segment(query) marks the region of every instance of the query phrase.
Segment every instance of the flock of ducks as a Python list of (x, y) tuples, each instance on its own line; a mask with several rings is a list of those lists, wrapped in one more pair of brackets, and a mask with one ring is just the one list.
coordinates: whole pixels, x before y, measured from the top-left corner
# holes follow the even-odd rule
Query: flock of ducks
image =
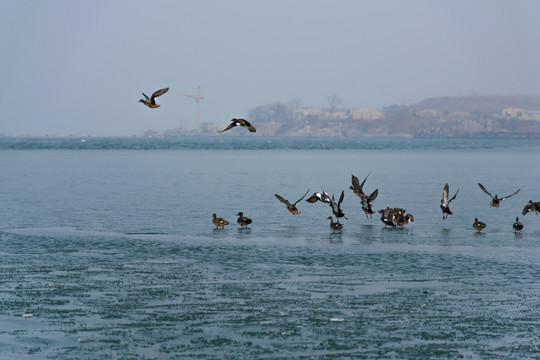
[[(378, 192), (377, 188), (369, 195), (363, 192), (363, 187), (370, 174), (369, 173), (361, 184), (357, 177), (352, 174), (352, 184), (349, 188), (361, 199), (362, 209), (368, 219), (377, 212), (381, 215), (380, 219), (383, 223), (385, 228), (388, 226), (393, 227), (399, 226), (402, 227), (414, 221), (414, 216), (401, 208), (391, 208), (389, 207), (375, 211), (372, 202), (377, 198)], [(343, 228), (340, 218), (347, 218), (341, 208), (341, 204), (344, 198), (344, 191), (342, 191), (338, 200), (336, 202), (334, 195), (330, 196), (324, 189), (322, 192), (314, 192), (310, 197), (305, 200), (309, 203), (315, 203), (319, 202), (329, 204), (336, 221), (332, 216), (327, 217), (330, 221), (330, 227), (333, 232), (341, 232)], [(449, 215), (454, 215), (450, 208), (450, 203), (456, 199), (459, 189), (455, 192), (453, 196), (449, 198), (449, 186), (447, 182), (443, 188), (441, 202), (440, 206), (443, 220), (447, 219)], [(274, 194), (279, 201), (285, 204), (288, 211), (294, 215), (298, 215), (302, 212), (297, 208), (297, 204), (305, 198), (309, 194), (309, 189), (298, 200), (292, 203), (278, 194)], [(510, 195), (502, 197), (492, 196), (482, 184), (478, 183), (479, 188), (491, 197), (490, 207), (499, 207), (502, 201), (515, 195), (521, 190), (519, 189)], [(522, 211), (522, 214), (525, 215), (530, 212), (540, 213), (540, 201), (536, 202), (529, 200)], [(213, 222), (216, 228), (224, 228), (225, 225), (230, 225), (228, 221), (222, 218), (218, 218), (214, 212), (213, 217)], [(251, 224), (252, 220), (244, 216), (242, 212), (239, 212), (237, 221), (241, 227), (246, 228), (248, 224)], [(487, 225), (476, 218), (471, 226), (479, 232), (485, 228)], [(513, 227), (515, 234), (519, 234), (523, 229), (523, 224), (519, 221), (519, 217), (516, 217)]]
[[(333, 217), (329, 215), (330, 227), (334, 232), (341, 232), (343, 225), (339, 221), (342, 217), (347, 219), (341, 207), (344, 197), (344, 191), (342, 191), (338, 201), (323, 190), (312, 194), (306, 201), (310, 203), (320, 202), (329, 204), (336, 219), (335, 223)], [(386, 227), (403, 226), (414, 221), (414, 216), (402, 208), (387, 208), (376, 211), (381, 215), (380, 219)], [(362, 209), (368, 219), (377, 212), (373, 209), (372, 202), (378, 197), (378, 188), (369, 195), (363, 192), (363, 187), (371, 171), (361, 183), (357, 177), (352, 174), (352, 184), (350, 188), (361, 200)], [(443, 188), (441, 206), (443, 220), (454, 214), (450, 209), (450, 204), (457, 196), (459, 188), (453, 196), (449, 198), (449, 186), (446, 182)], [(156, 103), (156, 98), (166, 93), (170, 88), (163, 88), (156, 91), (149, 97), (143, 92), (144, 99), (138, 101), (150, 108), (157, 108), (161, 106)], [(294, 215), (298, 215), (302, 212), (297, 208), (297, 204), (305, 198), (309, 192), (309, 188), (302, 197), (293, 203), (277, 194), (274, 195), (278, 200), (286, 205), (288, 211)], [(490, 207), (498, 208), (502, 201), (516, 195), (520, 189), (507, 196), (499, 197), (497, 194), (493, 196), (482, 184), (478, 183), (479, 188), (485, 193), (491, 197)], [(248, 120), (233, 118), (228, 126), (218, 132), (223, 133), (237, 126), (244, 127), (251, 132), (256, 132), (255, 128)], [(536, 202), (529, 200), (521, 213), (525, 215), (530, 212), (540, 213), (540, 201)], [(219, 217), (214, 213), (211, 219), (217, 230), (231, 224), (226, 220)], [(237, 222), (243, 229), (253, 222), (250, 218), (244, 216), (242, 212), (239, 212)], [(524, 225), (519, 221), (519, 217), (516, 217), (513, 227), (515, 234), (521, 233)], [(472, 227), (479, 232), (487, 226), (476, 218)]]

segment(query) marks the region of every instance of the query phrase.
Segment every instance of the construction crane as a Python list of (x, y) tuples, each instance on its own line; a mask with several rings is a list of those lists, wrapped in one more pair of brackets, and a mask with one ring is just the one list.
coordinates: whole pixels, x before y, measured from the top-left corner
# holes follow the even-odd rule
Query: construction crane
[(191, 94), (184, 91), (183, 95), (194, 98), (196, 102), (196, 126), (197, 132), (200, 132), (200, 101), (204, 99), (204, 97), (200, 96), (200, 86), (198, 86), (196, 95)]

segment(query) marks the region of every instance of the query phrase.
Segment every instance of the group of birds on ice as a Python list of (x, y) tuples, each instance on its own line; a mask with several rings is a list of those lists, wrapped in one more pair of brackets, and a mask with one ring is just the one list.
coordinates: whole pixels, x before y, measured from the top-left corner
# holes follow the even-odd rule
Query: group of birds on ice
[[(401, 208), (391, 208), (389, 207), (375, 211), (372, 202), (378, 197), (378, 189), (376, 189), (369, 195), (363, 192), (363, 187), (370, 174), (370, 172), (361, 184), (357, 177), (352, 174), (352, 184), (350, 188), (356, 195), (360, 197), (362, 208), (367, 218), (371, 218), (377, 212), (381, 215), (380, 219), (383, 223), (385, 228), (388, 226), (393, 227), (406, 225), (411, 222), (414, 222), (414, 216)], [(340, 218), (347, 219), (341, 207), (344, 197), (344, 191), (342, 191), (338, 200), (336, 202), (334, 195), (330, 196), (326, 191), (313, 193), (306, 201), (310, 203), (320, 202), (329, 204), (333, 214), (336, 218), (335, 223), (332, 216), (327, 217), (330, 221), (330, 227), (334, 232), (341, 231), (344, 225), (340, 222)], [(447, 219), (449, 215), (454, 215), (450, 208), (450, 203), (455, 200), (459, 190), (451, 197), (449, 197), (449, 186), (447, 182), (443, 188), (441, 202), (440, 206), (443, 220)], [(297, 204), (305, 198), (309, 192), (309, 188), (302, 197), (293, 203), (276, 193), (275, 196), (279, 201), (285, 204), (288, 211), (294, 215), (298, 215), (302, 212), (297, 208)], [(478, 183), (479, 188), (491, 197), (490, 207), (498, 208), (502, 201), (519, 193), (519, 189), (508, 196), (498, 197), (498, 195), (493, 196), (481, 183)], [(529, 200), (522, 211), (522, 214), (525, 215), (530, 212), (540, 213), (540, 201), (536, 202)], [(251, 219), (244, 216), (242, 212), (239, 212), (237, 221), (240, 226), (245, 228), (252, 223)], [(213, 221), (216, 229), (230, 224), (227, 220), (217, 217), (214, 212)], [(475, 218), (474, 222), (471, 226), (479, 232), (485, 228), (486, 224)], [(523, 224), (519, 221), (519, 217), (516, 217), (513, 227), (515, 234), (522, 232)]]
[[(342, 217), (347, 219), (341, 208), (341, 204), (344, 198), (344, 191), (342, 191), (338, 201), (335, 200), (334, 195), (330, 196), (326, 191), (313, 193), (306, 201), (310, 203), (322, 202), (330, 205), (333, 214), (336, 218), (336, 222), (331, 216), (327, 217), (330, 221), (330, 227), (334, 232), (341, 231), (344, 225), (338, 220)], [(388, 207), (377, 211), (381, 215), (380, 219), (383, 223), (385, 227), (389, 226), (393, 227), (398, 226), (402, 227), (410, 222), (414, 222), (414, 216), (401, 208), (392, 208)], [(377, 212), (373, 208), (372, 202), (378, 197), (378, 189), (375, 189), (369, 196), (363, 192), (363, 187), (370, 174), (369, 173), (361, 184), (358, 178), (352, 174), (352, 184), (350, 188), (354, 193), (360, 197), (362, 207), (367, 219)], [(445, 184), (443, 188), (441, 203), (440, 207), (442, 211), (443, 220), (454, 213), (450, 210), (449, 204), (458, 196), (459, 188), (452, 197), (449, 197), (449, 185)], [(156, 98), (166, 93), (170, 88), (163, 88), (156, 91), (149, 97), (143, 93), (144, 98), (138, 101), (150, 108), (156, 108), (161, 106), (156, 103)], [(222, 133), (238, 126), (247, 128), (251, 132), (256, 132), (256, 130), (250, 122), (244, 119), (233, 118), (228, 126), (218, 132)], [(480, 183), (477, 183), (481, 190), (491, 197), (490, 207), (498, 208), (502, 201), (515, 195), (521, 190), (519, 189), (510, 195), (502, 197), (494, 196)], [(301, 213), (296, 206), (309, 192), (309, 188), (302, 197), (293, 203), (277, 194), (274, 195), (278, 200), (286, 205), (288, 211), (295, 215), (297, 215)], [(536, 202), (529, 200), (521, 213), (524, 215), (530, 212), (540, 213), (540, 201)], [(243, 212), (238, 212), (237, 223), (243, 228), (247, 228), (253, 221), (249, 218), (244, 216)], [(214, 213), (212, 217), (212, 221), (216, 228), (223, 228), (230, 223), (226, 220), (219, 217)], [(515, 234), (520, 233), (523, 228), (523, 224), (519, 221), (519, 217), (516, 217), (513, 227)], [(474, 222), (472, 226), (479, 232), (485, 228), (486, 224), (475, 218)]]

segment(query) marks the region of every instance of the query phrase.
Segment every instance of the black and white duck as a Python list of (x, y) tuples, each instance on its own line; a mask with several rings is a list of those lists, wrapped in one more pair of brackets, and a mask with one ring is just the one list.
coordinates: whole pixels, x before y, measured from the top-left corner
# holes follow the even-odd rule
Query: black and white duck
[(459, 187), (458, 189), (452, 198), (449, 198), (449, 187), (448, 183), (446, 183), (443, 188), (441, 203), (440, 207), (442, 211), (443, 215), (443, 219), (447, 219), (449, 215), (453, 214), (449, 207), (450, 202), (454, 200), (459, 192)]

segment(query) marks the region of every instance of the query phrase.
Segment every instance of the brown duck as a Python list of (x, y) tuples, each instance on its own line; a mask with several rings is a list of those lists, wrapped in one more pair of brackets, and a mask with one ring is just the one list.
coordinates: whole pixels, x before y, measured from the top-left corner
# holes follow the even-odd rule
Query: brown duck
[(496, 195), (494, 196), (490, 194), (484, 186), (480, 183), (478, 183), (478, 185), (481, 189), (482, 190), (492, 198), (492, 200), (490, 206), (491, 207), (499, 207), (501, 202), (505, 199), (509, 198), (517, 194), (520, 190), (519, 188), (517, 191), (510, 195), (503, 197), (500, 198)]
[(215, 226), (216, 224), (216, 229), (218, 229), (220, 227), (224, 228), (225, 225), (229, 225), (229, 222), (226, 220), (225, 219), (216, 217), (216, 215), (215, 213), (212, 215), (213, 219), (212, 221)]
[(516, 217), (516, 220), (514, 224), (513, 223), (513, 228), (515, 232), (515, 234), (521, 233), (521, 231), (523, 228), (524, 227), (522, 223), (520, 222), (518, 217)]
[(233, 118), (230, 123), (226, 128), (222, 130), (217, 131), (221, 133), (231, 129), (232, 128), (236, 126), (246, 127), (250, 132), (256, 132), (256, 130), (252, 125), (251, 123), (244, 119), (241, 119)]
[(290, 202), (279, 195), (277, 194), (275, 194), (275, 196), (278, 200), (287, 205), (287, 210), (291, 212), (293, 215), (297, 215), (301, 213), (296, 207), (296, 204), (302, 200), (309, 192), (309, 188), (304, 195), (298, 200), (295, 203), (291, 204)]
[(486, 227), (486, 224), (478, 220), (478, 218), (475, 218), (475, 220), (472, 226), (479, 232)]
[(138, 101), (142, 103), (145, 105), (150, 108), (156, 108), (161, 106), (157, 104), (156, 103), (156, 98), (166, 93), (169, 89), (170, 88), (165, 88), (158, 90), (153, 93), (150, 98), (146, 95), (147, 94), (142, 93), (145, 98), (146, 99), (141, 99)]
[(343, 225), (341, 223), (337, 222), (333, 222), (333, 219), (330, 215), (328, 218), (330, 221), (330, 227), (333, 231), (334, 232), (338, 231), (341, 232), (343, 227)]
[(375, 200), (378, 194), (378, 189), (375, 189), (369, 196), (363, 192), (363, 187), (365, 183), (371, 172), (368, 173), (368, 174), (361, 184), (360, 185), (359, 180), (356, 176), (352, 175), (352, 186), (350, 186), (350, 189), (363, 200), (369, 200), (370, 202)]

